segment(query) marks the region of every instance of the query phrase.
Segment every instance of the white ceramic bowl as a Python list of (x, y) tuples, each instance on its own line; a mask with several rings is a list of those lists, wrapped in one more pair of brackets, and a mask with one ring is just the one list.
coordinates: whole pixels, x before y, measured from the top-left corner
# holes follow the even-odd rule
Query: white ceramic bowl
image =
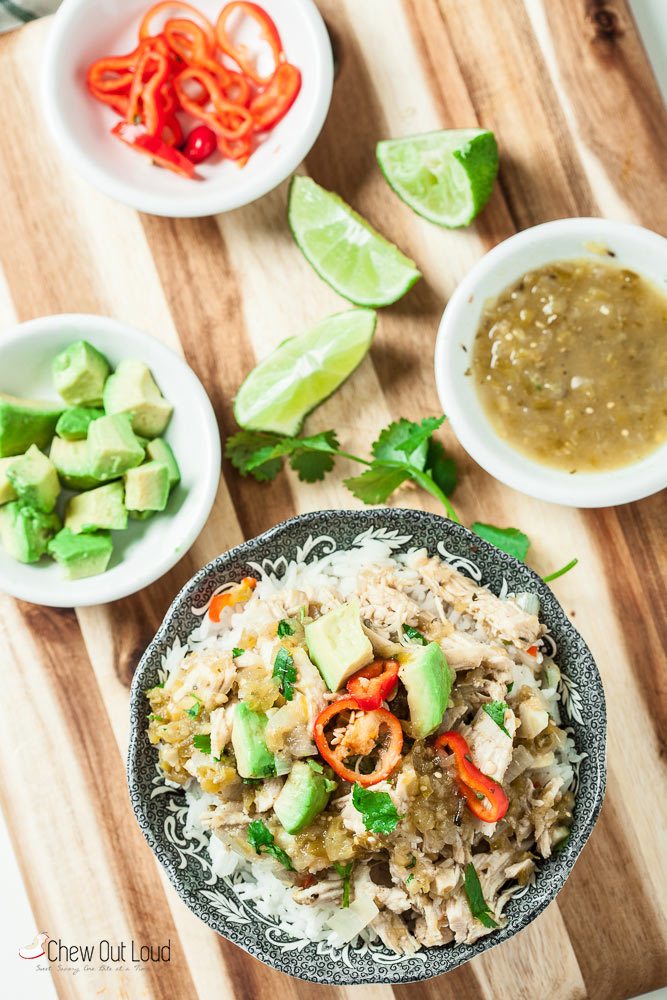
[(87, 339), (115, 365), (124, 358), (142, 359), (149, 366), (165, 397), (175, 405), (165, 436), (175, 453), (183, 479), (172, 493), (166, 510), (143, 522), (129, 521), (127, 530), (113, 532), (114, 550), (107, 572), (77, 581), (64, 580), (61, 567), (45, 556), (37, 565), (16, 563), (0, 546), (0, 590), (27, 601), (55, 607), (72, 607), (106, 603), (134, 593), (161, 577), (186, 553), (203, 528), (215, 499), (221, 468), (220, 440), (215, 415), (207, 394), (192, 370), (175, 353), (147, 334), (109, 318), (82, 314), (63, 314), (41, 318), (21, 324), (0, 338), (0, 390), (24, 397), (58, 400), (51, 378), (51, 361), (59, 351), (77, 339)]
[(498, 294), (528, 270), (560, 259), (587, 258), (600, 262), (602, 258), (590, 249), (590, 244), (602, 244), (615, 254), (613, 263), (637, 271), (667, 292), (667, 240), (653, 232), (633, 225), (594, 218), (579, 218), (553, 221), (524, 231), (504, 241), (484, 256), (467, 274), (449, 301), (440, 323), (435, 350), (435, 372), (439, 398), (460, 443), (475, 461), (498, 480), (536, 498), (569, 506), (598, 507), (617, 505), (646, 497), (667, 486), (667, 444), (637, 463), (607, 472), (571, 474), (533, 461), (515, 449), (498, 435), (484, 412), (472, 378), (464, 375), (470, 364), (473, 344), (484, 302)]
[[(218, 157), (197, 167), (205, 180), (192, 181), (155, 166), (148, 157), (136, 153), (108, 133), (119, 117), (88, 94), (85, 74), (93, 60), (109, 54), (122, 54), (136, 48), (139, 23), (151, 0), (65, 0), (55, 15), (47, 43), (42, 76), (42, 103), (46, 121), (64, 157), (90, 184), (112, 197), (139, 210), (160, 216), (193, 217), (210, 215), (234, 209), (251, 202), (273, 189), (294, 171), (312, 147), (326, 118), (333, 85), (333, 59), (327, 30), (313, 0), (262, 0), (262, 6), (276, 22), (288, 59), (302, 71), (302, 87), (292, 108), (270, 133), (242, 170), (232, 162)], [(214, 21), (227, 0), (193, 0), (193, 4)], [(270, 63), (259, 62), (260, 72), (266, 72)]]

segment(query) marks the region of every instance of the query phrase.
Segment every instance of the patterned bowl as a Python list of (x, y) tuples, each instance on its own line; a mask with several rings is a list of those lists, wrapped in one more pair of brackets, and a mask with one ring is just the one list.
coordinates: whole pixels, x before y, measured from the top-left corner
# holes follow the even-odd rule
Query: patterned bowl
[[(445, 973), (514, 935), (534, 919), (558, 894), (593, 828), (603, 801), (606, 773), (606, 721), (604, 689), (591, 653), (546, 585), (531, 569), (444, 517), (405, 508), (358, 511), (333, 510), (300, 515), (227, 552), (200, 570), (176, 597), (156, 635), (140, 661), (131, 689), (131, 726), (128, 773), (131, 802), (144, 835), (184, 903), (211, 928), (267, 964), (292, 976), (322, 984), (401, 983), (426, 979)], [(309, 562), (340, 548), (352, 548), (370, 536), (387, 541), (395, 552), (423, 546), (498, 595), (529, 590), (539, 594), (542, 611), (562, 674), (561, 696), (565, 716), (582, 759), (578, 766), (574, 823), (565, 849), (539, 865), (535, 883), (513, 897), (506, 909), (507, 925), (471, 945), (446, 945), (423, 950), (411, 957), (396, 956), (378, 942), (340, 948), (287, 936), (277, 922), (257, 912), (253, 904), (238, 897), (233, 886), (239, 876), (219, 877), (212, 873), (204, 836), (184, 830), (186, 808), (182, 791), (166, 785), (157, 768), (156, 755), (145, 733), (147, 705), (143, 692), (164, 678), (163, 658), (177, 642), (184, 643), (200, 619), (191, 610), (206, 604), (216, 587), (262, 569), (281, 575), (289, 560)]]

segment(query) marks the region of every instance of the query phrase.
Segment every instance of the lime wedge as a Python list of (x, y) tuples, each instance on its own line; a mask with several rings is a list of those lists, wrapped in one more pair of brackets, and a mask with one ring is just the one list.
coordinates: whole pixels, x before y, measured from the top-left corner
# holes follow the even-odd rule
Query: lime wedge
[(498, 168), (498, 150), (493, 132), (476, 128), (438, 131), (399, 139), (382, 141), (377, 144), (376, 153), (380, 167), (388, 183), (400, 198), (421, 216), (441, 226), (452, 228), (468, 225), (485, 205), (489, 199)]
[(377, 316), (371, 309), (352, 309), (328, 317), (306, 333), (288, 339), (282, 343), (250, 373), (241, 386), (234, 403), (234, 415), (240, 427), (292, 436), (298, 433), (306, 415), (340, 387), (366, 355), (373, 338)]
[(306, 258), (317, 272), (336, 292), (358, 305), (379, 307), (391, 304), (403, 296), (421, 275), (414, 262), (378, 233), (357, 213), (336, 194), (325, 190), (308, 177), (297, 175), (292, 179), (289, 193), (288, 222), (296, 242)]

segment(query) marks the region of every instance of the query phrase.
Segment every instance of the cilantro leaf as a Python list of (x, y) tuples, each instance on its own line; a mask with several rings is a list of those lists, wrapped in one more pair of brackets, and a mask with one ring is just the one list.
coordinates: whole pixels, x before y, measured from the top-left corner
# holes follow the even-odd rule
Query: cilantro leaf
[(350, 904), (350, 878), (353, 865), (352, 861), (345, 866), (335, 861), (333, 866), (338, 874), (343, 879), (343, 894), (341, 908), (348, 908)]
[(250, 474), (257, 480), (261, 482), (273, 480), (281, 469), (281, 462), (279, 458), (271, 459), (261, 457), (259, 463), (256, 461), (258, 453), (265, 456), (269, 454), (279, 439), (275, 435), (253, 431), (241, 431), (226, 440), (225, 454), (230, 460), (233, 466), (244, 476)]
[(492, 701), (481, 705), (484, 711), (499, 727), (511, 740), (511, 736), (504, 724), (504, 717), (508, 707), (504, 701)]
[(162, 716), (156, 713), (152, 712), (148, 715), (149, 721), (156, 721), (160, 723), (164, 723), (167, 721)]
[(454, 492), (457, 482), (457, 468), (454, 460), (446, 454), (444, 447), (439, 440), (429, 439), (425, 470), (445, 495), (449, 496)]
[(273, 835), (263, 821), (259, 820), (255, 820), (250, 823), (247, 832), (247, 840), (251, 847), (253, 847), (258, 855), (261, 854), (262, 848), (270, 855), (280, 862), (286, 868), (293, 871), (293, 866), (289, 857), (284, 850), (277, 846)]
[(470, 530), (493, 545), (521, 561), (525, 561), (530, 544), (529, 537), (515, 527), (501, 528), (493, 525), (476, 522), (470, 526)]
[(210, 734), (196, 734), (193, 738), (193, 744), (195, 748), (207, 754), (211, 754), (211, 738)]
[(359, 476), (349, 478), (343, 481), (353, 495), (366, 504), (376, 504), (385, 503), (391, 495), (409, 476), (407, 468), (399, 466), (395, 467), (384, 466), (380, 463), (374, 463), (370, 468)]
[(564, 575), (572, 569), (578, 564), (578, 558), (573, 558), (572, 560), (558, 570), (542, 578), (544, 582), (548, 583)]
[(429, 643), (419, 630), (412, 626), (404, 624), (403, 629), (404, 634), (414, 643), (425, 646)]
[(276, 656), (274, 663), (273, 672), (272, 676), (278, 680), (279, 684), (279, 689), (287, 701), (293, 700), (293, 685), (296, 681), (297, 675), (292, 656), (285, 648), (281, 646)]
[(334, 456), (318, 450), (298, 450), (290, 457), (290, 466), (297, 473), (300, 480), (304, 482), (312, 483), (323, 480), (325, 475), (333, 469), (335, 463)]
[(407, 877), (406, 881), (406, 885), (410, 884), (413, 880), (414, 878), (414, 874), (412, 873)]
[(405, 463), (406, 459), (410, 459), (410, 463), (422, 471), (425, 467), (427, 451), (427, 446), (425, 442), (412, 446), (412, 452), (407, 454), (404, 450), (405, 443), (410, 439), (417, 425), (401, 417), (399, 421), (393, 422), (382, 430), (378, 438), (372, 445), (372, 453), (379, 462), (394, 462)]
[(484, 899), (479, 878), (475, 869), (474, 865), (471, 861), (466, 867), (464, 881), (464, 889), (468, 902), (473, 917), (481, 922), (486, 928), (494, 928), (499, 925), (495, 922), (490, 915), (492, 911)]
[(194, 698), (194, 703), (187, 711), (187, 715), (192, 718), (196, 719), (200, 713), (203, 706), (203, 704), (199, 698), (192, 692), (190, 692), (190, 697)]
[(309, 767), (315, 772), (319, 774), (323, 774), (324, 770), (323, 766), (312, 758), (308, 758), (306, 762)]
[(388, 792), (375, 792), (355, 783), (352, 793), (352, 801), (354, 806), (362, 815), (365, 828), (371, 832), (389, 834), (394, 830), (400, 818), (397, 810)]
[(279, 623), (277, 629), (277, 637), (283, 638), (286, 636), (290, 636), (294, 634), (294, 630), (287, 619), (282, 619)]
[(244, 654), (245, 650), (245, 649), (237, 647), (234, 647), (232, 651), (232, 658), (235, 659), (239, 657)]
[[(412, 424), (409, 433), (397, 447), (408, 459), (421, 447), (428, 442), (434, 432), (441, 426), (445, 419), (444, 415), (437, 417), (429, 417), (425, 418), (418, 423)], [(420, 466), (423, 470), (424, 465)]]
[(417, 860), (415, 855), (413, 855), (412, 854), (410, 863), (406, 865), (407, 870), (408, 869), (412, 869), (416, 866), (416, 862)]

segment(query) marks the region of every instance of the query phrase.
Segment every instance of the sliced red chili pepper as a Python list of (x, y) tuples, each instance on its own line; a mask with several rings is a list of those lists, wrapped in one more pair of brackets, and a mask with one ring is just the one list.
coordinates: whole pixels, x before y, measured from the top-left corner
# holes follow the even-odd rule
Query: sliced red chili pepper
[(148, 9), (142, 20), (139, 29), (139, 36), (142, 40), (151, 36), (151, 24), (155, 16), (161, 12), (178, 10), (186, 12), (189, 17), (194, 17), (204, 31), (212, 49), (216, 43), (216, 33), (212, 24), (201, 11), (183, 0), (164, 0)]
[[(341, 778), (353, 783), (357, 782), (365, 787), (376, 784), (389, 776), (400, 760), (403, 743), (403, 732), (399, 720), (388, 710), (381, 708), (368, 712), (363, 711), (354, 698), (343, 698), (330, 704), (319, 714), (314, 724), (314, 738), (319, 753)], [(370, 762), (377, 752), (378, 757), (372, 771), (364, 773), (360, 766), (363, 761)], [(348, 766), (347, 760), (353, 757), (359, 759), (355, 768)], [(336, 742), (330, 742), (330, 735), (334, 735)], [(331, 730), (329, 735), (324, 730), (329, 726)]]
[(273, 77), (265, 90), (257, 95), (251, 102), (249, 107), (254, 119), (256, 131), (264, 131), (272, 127), (283, 118), (294, 102), (301, 88), (301, 74), (298, 68), (289, 63), (279, 65)]
[[(242, 0), (236, 0), (224, 7), (219, 16), (216, 26), (217, 39), (220, 47), (240, 68), (252, 81), (261, 86), (265, 86), (269, 83), (278, 67), (285, 59), (281, 39), (275, 24), (268, 14), (256, 4)], [(230, 19), (237, 11), (255, 21), (259, 26), (261, 35), (271, 48), (275, 64), (273, 72), (265, 77), (260, 76), (246, 46), (233, 41), (229, 36), (228, 25)]]
[(528, 654), (534, 657), (536, 657), (538, 652), (538, 647), (535, 645), (528, 647), (527, 652)]
[(125, 121), (121, 121), (111, 130), (112, 134), (136, 150), (149, 156), (159, 165), (189, 179), (197, 179), (201, 176), (196, 173), (194, 164), (175, 149), (162, 140), (160, 136), (149, 134), (144, 125), (138, 125)]
[(371, 710), (380, 708), (382, 702), (386, 700), (396, 687), (398, 679), (399, 665), (398, 661), (391, 659), (385, 660), (377, 659), (353, 675), (348, 681), (346, 686), (349, 693), (363, 710)]
[[(177, 97), (183, 109), (209, 126), (217, 135), (227, 139), (240, 139), (252, 131), (254, 122), (250, 111), (242, 105), (235, 104), (225, 99), (217, 79), (207, 70), (197, 66), (188, 66), (179, 73), (174, 82)], [(190, 96), (185, 85), (189, 81), (194, 81), (204, 88), (213, 107), (212, 111), (206, 109)]]
[(219, 148), (223, 155), (233, 160), (241, 167), (246, 164), (252, 152), (252, 140), (249, 135), (239, 139), (229, 140), (219, 136), (218, 143)]
[(434, 747), (442, 750), (449, 749), (454, 755), (459, 790), (465, 798), (469, 809), (477, 818), (487, 823), (495, 823), (502, 819), (507, 812), (509, 805), (508, 797), (499, 783), (481, 772), (472, 761), (469, 745), (463, 736), (455, 731), (449, 731), (435, 738)]
[(126, 116), (126, 121), (137, 124), (140, 120), (150, 135), (160, 136), (165, 120), (161, 91), (167, 80), (169, 69), (168, 59), (164, 53), (151, 47), (146, 47), (141, 56), (135, 72), (129, 95), (129, 104)]
[(250, 577), (245, 577), (232, 589), (223, 593), (215, 595), (211, 600), (209, 607), (208, 614), (209, 618), (214, 622), (219, 622), (221, 611), (226, 607), (235, 605), (248, 600), (257, 584), (257, 579)]

